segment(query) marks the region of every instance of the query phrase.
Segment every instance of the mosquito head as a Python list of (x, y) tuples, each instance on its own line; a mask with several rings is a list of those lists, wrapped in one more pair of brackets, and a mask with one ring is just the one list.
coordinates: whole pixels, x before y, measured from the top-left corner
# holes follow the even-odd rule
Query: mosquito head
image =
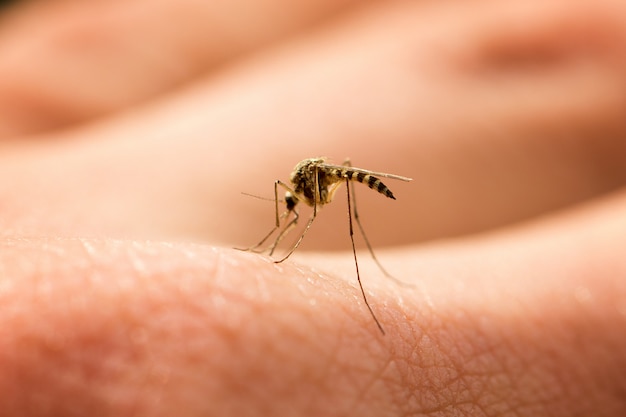
[(288, 190), (285, 194), (285, 198), (284, 199), (286, 206), (288, 212), (293, 211), (298, 202), (298, 199), (293, 195)]

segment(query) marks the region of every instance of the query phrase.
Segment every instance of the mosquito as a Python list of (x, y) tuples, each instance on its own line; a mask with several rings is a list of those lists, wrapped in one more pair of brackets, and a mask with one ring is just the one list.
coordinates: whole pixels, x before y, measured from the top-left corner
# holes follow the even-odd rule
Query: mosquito
[[(385, 332), (368, 301), (361, 281), (354, 239), (353, 215), (371, 255), (378, 266), (385, 275), (395, 280), (386, 270), (376, 257), (360, 221), (357, 209), (354, 188), (354, 182), (361, 183), (391, 199), (396, 199), (392, 192), (379, 178), (386, 178), (409, 182), (411, 178), (353, 167), (347, 158), (342, 165), (329, 164), (324, 157), (304, 159), (297, 164), (290, 176), (291, 186), (279, 180), (274, 181), (275, 226), (258, 244), (242, 250), (260, 252), (268, 251), (271, 257), (282, 239), (297, 225), (300, 216), (297, 208), (298, 202), (303, 202), (313, 208), (313, 212), (297, 241), (285, 255), (274, 263), (280, 263), (288, 259), (301, 243), (316, 217), (318, 212), (323, 206), (332, 202), (334, 195), (341, 184), (346, 183), (347, 203), (349, 222), (349, 231), (355, 263), (357, 279), (364, 301), (377, 326), (384, 336)], [(267, 249), (258, 250), (277, 230), (281, 231)], [(284, 199), (278, 200), (278, 186), (285, 190)], [(286, 209), (281, 215), (279, 209), (279, 201), (285, 203)], [(281, 230), (281, 218), (287, 222)], [(292, 219), (288, 220), (292, 213)]]

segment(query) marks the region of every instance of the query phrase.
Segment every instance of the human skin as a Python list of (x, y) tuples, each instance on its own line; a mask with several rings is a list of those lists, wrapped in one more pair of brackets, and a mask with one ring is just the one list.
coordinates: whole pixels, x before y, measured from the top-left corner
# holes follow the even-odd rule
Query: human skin
[[(94, 68), (60, 46), (46, 55), (47, 75), (59, 68), (57, 93), (41, 97), (19, 87), (31, 85), (43, 63), (30, 62), (30, 73), (0, 59), (0, 69), (15, 68), (0, 78), (19, 107), (4, 106), (38, 121), (32, 124), (4, 114), (0, 192), (2, 231), (0, 303), (0, 409), (5, 416), (94, 415), (237, 415), (622, 416), (626, 410), (626, 335), (626, 263), (622, 251), (626, 238), (625, 151), (626, 117), (626, 9), (618, 2), (480, 2), (358, 4), (347, 2), (343, 15), (311, 10), (295, 28), (281, 32), (267, 22), (297, 13), (271, 9), (258, 23), (267, 40), (239, 50), (164, 48), (158, 62), (178, 62), (196, 68), (180, 79), (141, 56), (126, 70), (98, 73), (98, 84), (90, 76)], [(357, 185), (359, 213), (384, 266), (410, 286), (394, 284), (360, 251), (361, 276), (369, 301), (387, 334), (382, 335), (367, 311), (357, 285), (348, 235), (344, 188), (320, 214), (301, 249), (280, 265), (265, 256), (231, 249), (255, 243), (273, 224), (273, 204), (239, 195), (243, 191), (271, 198), (274, 179), (288, 180), (289, 171), (301, 158), (329, 155), (339, 162), (348, 155), (355, 166), (413, 177), (411, 184), (385, 180), (398, 199), (394, 202)], [(29, 45), (32, 27), (53, 30), (66, 18), (48, 5), (11, 10), (1, 45)], [(144, 21), (146, 34), (154, 34), (172, 12), (169, 8)], [(93, 95), (72, 87), (72, 78), (95, 82)], [(199, 46), (215, 27), (199, 27), (189, 42)], [(133, 25), (117, 27), (116, 19), (93, 30), (119, 34)], [(142, 73), (150, 73), (149, 88), (131, 88)], [(313, 30), (306, 24), (316, 17), (329, 19)], [(86, 6), (75, 5), (77, 15), (94, 13)], [(113, 99), (102, 106), (101, 85)], [(73, 77), (61, 76), (67, 66), (76, 71)]]

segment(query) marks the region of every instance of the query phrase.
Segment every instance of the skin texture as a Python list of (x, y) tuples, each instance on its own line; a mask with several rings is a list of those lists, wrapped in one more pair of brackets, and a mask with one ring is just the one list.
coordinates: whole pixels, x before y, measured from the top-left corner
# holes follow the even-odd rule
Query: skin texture
[[(59, 0), (17, 4), (0, 13), (0, 295), (0, 405), (3, 416), (231, 415), (236, 416), (623, 416), (626, 412), (626, 257), (626, 192), (626, 8), (621, 1), (437, 2), (263, 2), (239, 3), (173, 2)], [(366, 309), (357, 286), (348, 233), (344, 187), (320, 214), (299, 250), (286, 262), (276, 265), (268, 257), (231, 249), (256, 243), (273, 225), (273, 203), (242, 196), (241, 191), (271, 198), (274, 179), (286, 181), (293, 166), (302, 159), (328, 155), (337, 164), (349, 155), (355, 166), (415, 178), (410, 184), (386, 179), (398, 201), (389, 200), (357, 183), (358, 212), (381, 261), (405, 286), (386, 278), (362, 249), (359, 253), (361, 276), (369, 301), (387, 334), (382, 336)]]

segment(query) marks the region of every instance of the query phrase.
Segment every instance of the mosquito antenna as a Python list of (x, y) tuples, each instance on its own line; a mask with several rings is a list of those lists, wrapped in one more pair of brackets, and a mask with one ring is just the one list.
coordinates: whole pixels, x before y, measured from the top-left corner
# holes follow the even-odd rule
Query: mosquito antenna
[[(266, 201), (275, 202), (275, 199), (273, 198), (269, 198), (256, 195), (244, 192), (241, 192), (241, 194), (246, 196), (251, 197), (262, 200)], [(279, 203), (283, 203), (285, 201), (281, 199), (278, 200)]]

